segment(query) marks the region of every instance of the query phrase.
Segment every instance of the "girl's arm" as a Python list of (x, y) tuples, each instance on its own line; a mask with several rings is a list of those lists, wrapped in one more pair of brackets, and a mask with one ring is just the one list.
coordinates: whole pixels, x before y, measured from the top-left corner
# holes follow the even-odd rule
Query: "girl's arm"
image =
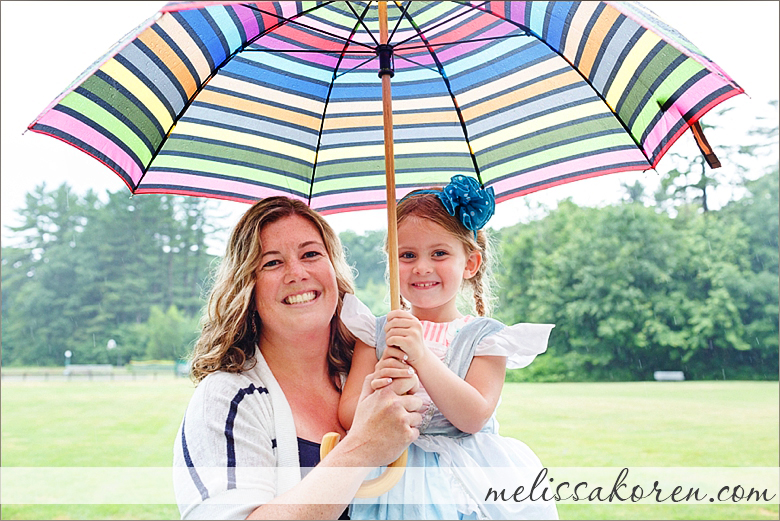
[(343, 387), (338, 409), (338, 414), (339, 420), (346, 431), (351, 428), (358, 400), (365, 380), (368, 375), (373, 373), (377, 361), (376, 350), (358, 339), (355, 344), (351, 365), (346, 381)]
[(355, 410), (364, 380), (368, 375), (372, 375), (371, 386), (374, 391), (389, 386), (398, 395), (413, 393), (418, 389), (419, 383), (414, 371), (409, 365), (394, 358), (384, 358), (377, 363), (376, 356), (376, 350), (358, 339), (355, 345), (351, 367), (343, 389), (338, 411), (339, 420), (344, 428), (348, 430), (351, 428)]
[(417, 372), (419, 378), (435, 405), (453, 425), (462, 431), (469, 433), (479, 432), (492, 415), (500, 397), (505, 376), (506, 357), (494, 356), (484, 356), (474, 357), (464, 380), (460, 378), (445, 365), (433, 352), (426, 348), (423, 342), (422, 326), (416, 318), (408, 312), (397, 310), (389, 314), (386, 328), (388, 345), (394, 345), (401, 349), (408, 357), (407, 361)]

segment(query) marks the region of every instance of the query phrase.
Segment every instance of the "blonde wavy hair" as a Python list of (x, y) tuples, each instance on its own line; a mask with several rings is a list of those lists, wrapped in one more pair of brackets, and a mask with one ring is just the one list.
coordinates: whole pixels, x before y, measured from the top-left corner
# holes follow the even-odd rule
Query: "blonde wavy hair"
[[(474, 232), (469, 230), (455, 217), (450, 215), (436, 194), (432, 194), (428, 190), (440, 191), (442, 188), (431, 188), (420, 194), (418, 189), (411, 192), (400, 201), (397, 207), (397, 222), (399, 227), (406, 218), (413, 216), (422, 219), (429, 220), (439, 225), (461, 242), (467, 256), (476, 251), (482, 255), (482, 262), (476, 274), (472, 278), (463, 280), (463, 286), (470, 287), (473, 292), (474, 304), (474, 309), (479, 316), (488, 316), (492, 310), (493, 296), (491, 280), (492, 270), (492, 245), (490, 239), (484, 230), (479, 230), (475, 239)], [(408, 309), (408, 305), (402, 299), (403, 306)]]
[(262, 253), (260, 235), (265, 226), (286, 217), (299, 216), (309, 220), (319, 231), (334, 268), (339, 295), (337, 308), (331, 323), (331, 331), (328, 366), (335, 387), (340, 390), (340, 374), (349, 371), (355, 339), (339, 319), (345, 293), (354, 293), (353, 273), (347, 262), (339, 237), (322, 217), (301, 201), (275, 195), (257, 202), (243, 215), (232, 231), (224, 256), (216, 270), (211, 291), (201, 319), (201, 333), (191, 355), (191, 378), (197, 384), (210, 373), (221, 371), (237, 373), (256, 365), (255, 349), (259, 340), (262, 324), (256, 308), (254, 295), (257, 269)]

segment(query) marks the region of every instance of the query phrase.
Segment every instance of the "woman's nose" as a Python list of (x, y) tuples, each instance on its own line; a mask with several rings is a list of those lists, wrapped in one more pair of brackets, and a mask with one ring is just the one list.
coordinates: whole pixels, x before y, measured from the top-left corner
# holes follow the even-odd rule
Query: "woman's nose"
[(302, 262), (294, 260), (287, 263), (286, 267), (287, 267), (285, 274), (285, 282), (294, 282), (302, 280), (306, 278), (307, 272)]

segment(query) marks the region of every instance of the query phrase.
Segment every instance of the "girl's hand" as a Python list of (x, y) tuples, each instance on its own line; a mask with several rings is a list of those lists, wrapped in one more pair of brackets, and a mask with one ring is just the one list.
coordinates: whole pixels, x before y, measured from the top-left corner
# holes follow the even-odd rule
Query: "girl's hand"
[(405, 354), (401, 356), (401, 361), (405, 361), (413, 366), (418, 362), (422, 360), (428, 351), (424, 344), (422, 325), (419, 320), (410, 313), (403, 310), (394, 310), (387, 314), (387, 322), (384, 328), (386, 335), (386, 342), (389, 348), (395, 346)]
[[(404, 353), (397, 348), (388, 348), (384, 354), (383, 358), (376, 364), (371, 383), (371, 388), (375, 390), (383, 388), (388, 386), (399, 395), (408, 394), (413, 394), (419, 389), (419, 380), (414, 369), (409, 365), (401, 360)], [(392, 352), (387, 353), (392, 349)]]

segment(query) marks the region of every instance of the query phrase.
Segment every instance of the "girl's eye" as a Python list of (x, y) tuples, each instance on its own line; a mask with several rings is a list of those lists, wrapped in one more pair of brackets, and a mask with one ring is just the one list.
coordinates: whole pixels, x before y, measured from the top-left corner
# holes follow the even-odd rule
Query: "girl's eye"
[(415, 258), (414, 254), (411, 252), (404, 252), (399, 255), (399, 257), (402, 259), (411, 259)]
[(448, 252), (443, 250), (438, 250), (440, 251), (435, 251), (433, 254), (434, 257), (442, 257), (448, 255)]

